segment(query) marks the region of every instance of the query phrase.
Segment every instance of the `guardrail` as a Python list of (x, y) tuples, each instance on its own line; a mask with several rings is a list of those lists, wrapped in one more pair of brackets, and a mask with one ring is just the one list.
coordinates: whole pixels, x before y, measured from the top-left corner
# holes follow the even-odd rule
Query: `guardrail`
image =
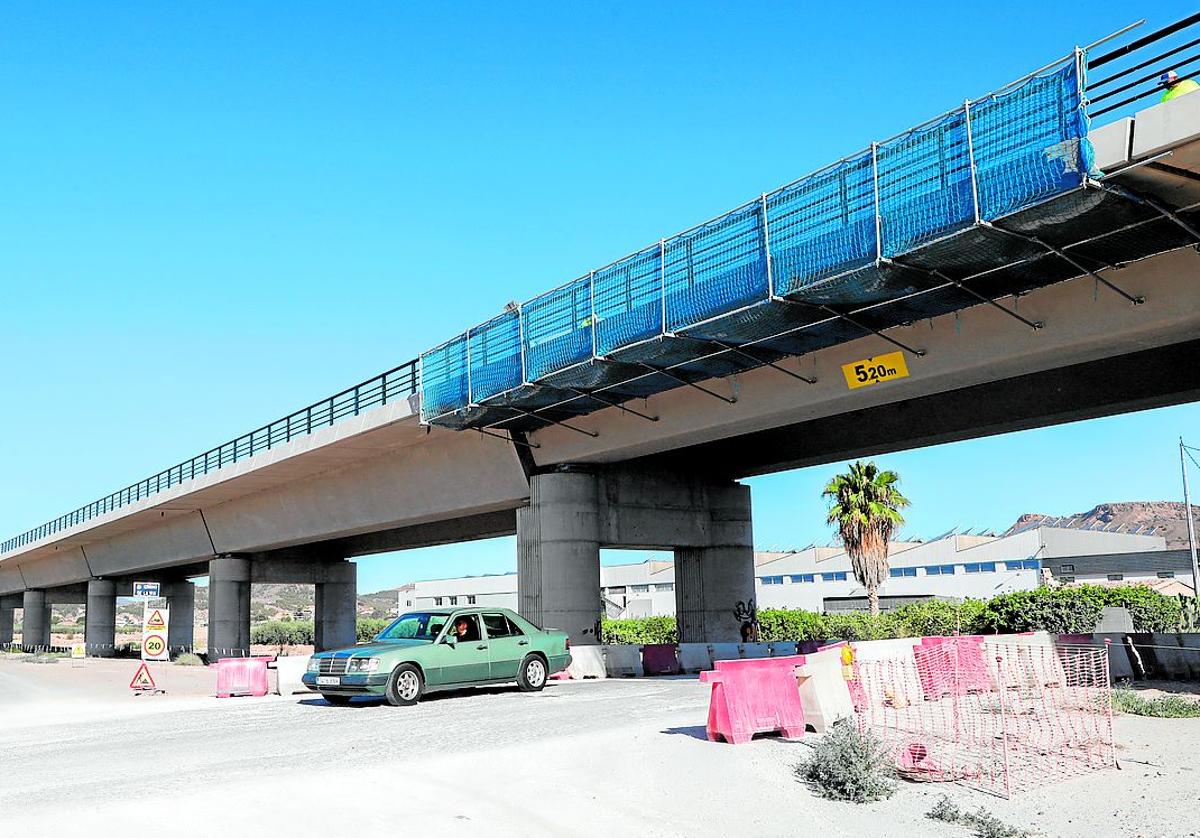
[[(1090, 116), (1096, 118), (1162, 94), (1158, 79), (1165, 72), (1176, 71), (1182, 79), (1200, 70), (1200, 13), (1196, 13), (1098, 56), (1089, 58), (1089, 72), (1108, 67), (1104, 75), (1088, 81), (1086, 90), (1091, 107)], [(1152, 103), (1145, 101), (1144, 107)]]
[(1, 543), (0, 554), (8, 552), (138, 501), (261, 452), (310, 434), (346, 418), (417, 392), (417, 360), (412, 360), (352, 387), (348, 388), (230, 441)]

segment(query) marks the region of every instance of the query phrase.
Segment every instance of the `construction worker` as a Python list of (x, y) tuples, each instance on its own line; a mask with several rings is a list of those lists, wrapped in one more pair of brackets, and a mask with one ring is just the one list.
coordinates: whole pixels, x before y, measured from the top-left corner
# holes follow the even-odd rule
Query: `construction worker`
[(1160, 102), (1165, 103), (1180, 96), (1200, 89), (1200, 84), (1191, 79), (1180, 79), (1175, 70), (1162, 74), (1159, 78), (1159, 84), (1164, 90)]

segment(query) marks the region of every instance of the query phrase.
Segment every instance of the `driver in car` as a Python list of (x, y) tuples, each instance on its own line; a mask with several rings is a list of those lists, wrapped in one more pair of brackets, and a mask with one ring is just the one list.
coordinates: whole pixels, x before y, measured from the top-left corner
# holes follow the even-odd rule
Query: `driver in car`
[(454, 629), (455, 635), (460, 642), (475, 640), (479, 639), (477, 630), (476, 630), (472, 620), (465, 616), (461, 616), (456, 619)]

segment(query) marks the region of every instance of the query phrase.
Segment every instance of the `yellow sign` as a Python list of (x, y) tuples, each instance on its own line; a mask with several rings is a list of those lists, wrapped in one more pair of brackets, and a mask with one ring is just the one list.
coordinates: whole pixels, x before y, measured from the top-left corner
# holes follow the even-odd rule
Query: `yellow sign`
[(146, 620), (144, 628), (147, 630), (162, 630), (166, 628), (166, 623), (160, 610), (155, 609)]
[(902, 351), (897, 351), (843, 365), (842, 369), (849, 388), (854, 389), (909, 376), (909, 374)]
[(76, 643), (72, 645), (71, 652), (71, 658), (76, 659), (81, 659), (86, 657), (86, 644), (82, 643)]

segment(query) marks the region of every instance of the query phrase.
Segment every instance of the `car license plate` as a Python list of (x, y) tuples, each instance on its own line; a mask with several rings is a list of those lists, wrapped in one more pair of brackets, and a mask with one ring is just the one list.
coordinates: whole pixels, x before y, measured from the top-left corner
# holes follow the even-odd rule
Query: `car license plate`
[(318, 686), (340, 686), (340, 678), (336, 676), (318, 676), (316, 679)]

